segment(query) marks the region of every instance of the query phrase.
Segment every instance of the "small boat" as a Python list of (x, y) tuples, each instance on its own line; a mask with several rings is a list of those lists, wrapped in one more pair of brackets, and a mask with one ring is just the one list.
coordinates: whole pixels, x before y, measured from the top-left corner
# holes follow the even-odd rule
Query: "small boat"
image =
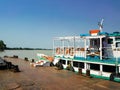
[(77, 36), (56, 37), (54, 38), (53, 43), (53, 49), (54, 59), (53, 63), (55, 64), (59, 64), (58, 63), (62, 65), (64, 69), (68, 69), (79, 73), (88, 75), (92, 77), (101, 78), (113, 81), (118, 81), (120, 82), (120, 44), (120, 32), (107, 33), (102, 31), (103, 27), (103, 18), (102, 21), (97, 25), (99, 25), (99, 29), (94, 29), (89, 31), (89, 33), (83, 34), (81, 34)]
[(37, 53), (38, 60), (34, 62), (31, 62), (30, 65), (35, 67), (42, 66), (50, 66), (50, 63), (55, 59), (53, 57), (43, 54)]

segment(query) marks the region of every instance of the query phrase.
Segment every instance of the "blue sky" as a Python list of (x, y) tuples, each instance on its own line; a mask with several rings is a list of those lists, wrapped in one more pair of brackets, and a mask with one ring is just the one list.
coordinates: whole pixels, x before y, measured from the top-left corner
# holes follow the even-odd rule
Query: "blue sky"
[(103, 17), (104, 19), (104, 26), (103, 31), (108, 32), (120, 31), (120, 0), (0, 0), (0, 39), (4, 41), (7, 45), (9, 47), (23, 47), (44, 48), (52, 48), (52, 43), (53, 37), (64, 36), (78, 35), (81, 33), (88, 33), (89, 30), (94, 29), (98, 29), (98, 23)]

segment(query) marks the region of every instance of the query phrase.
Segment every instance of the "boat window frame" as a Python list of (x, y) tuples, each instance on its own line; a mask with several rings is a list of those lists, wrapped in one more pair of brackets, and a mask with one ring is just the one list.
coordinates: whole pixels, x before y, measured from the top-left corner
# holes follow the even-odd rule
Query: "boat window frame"
[(119, 48), (120, 48), (120, 42), (116, 42), (116, 47)]
[(113, 38), (107, 38), (107, 44), (111, 45), (112, 43), (113, 45)]

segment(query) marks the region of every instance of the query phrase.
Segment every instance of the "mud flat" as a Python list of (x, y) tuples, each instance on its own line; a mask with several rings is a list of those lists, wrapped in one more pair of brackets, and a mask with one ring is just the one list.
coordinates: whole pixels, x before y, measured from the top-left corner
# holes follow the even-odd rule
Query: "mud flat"
[(16, 65), (18, 65), (21, 72), (19, 72), (15, 73), (8, 70), (0, 70), (0, 90), (120, 90), (120, 83), (114, 82), (109, 81), (100, 79), (84, 77), (74, 73), (74, 72), (69, 71), (65, 70), (56, 70), (55, 67), (37, 67), (37, 68), (30, 66), (30, 62), (26, 61), (22, 59), (16, 58), (11, 58), (8, 57), (4, 58), (4, 59), (11, 62)]

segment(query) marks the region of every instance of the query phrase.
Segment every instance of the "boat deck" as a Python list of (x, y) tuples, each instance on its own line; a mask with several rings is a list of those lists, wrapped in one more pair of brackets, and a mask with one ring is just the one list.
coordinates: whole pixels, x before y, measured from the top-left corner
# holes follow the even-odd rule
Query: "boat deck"
[(120, 58), (117, 59), (117, 63), (116, 60), (116, 58), (108, 59), (110, 58), (101, 60), (99, 59), (87, 59), (79, 57), (72, 58), (58, 57), (57, 56), (54, 58), (59, 58), (65, 60), (69, 60), (81, 62), (93, 63), (100, 64), (111, 65), (115, 65), (116, 63), (119, 67), (120, 65)]

